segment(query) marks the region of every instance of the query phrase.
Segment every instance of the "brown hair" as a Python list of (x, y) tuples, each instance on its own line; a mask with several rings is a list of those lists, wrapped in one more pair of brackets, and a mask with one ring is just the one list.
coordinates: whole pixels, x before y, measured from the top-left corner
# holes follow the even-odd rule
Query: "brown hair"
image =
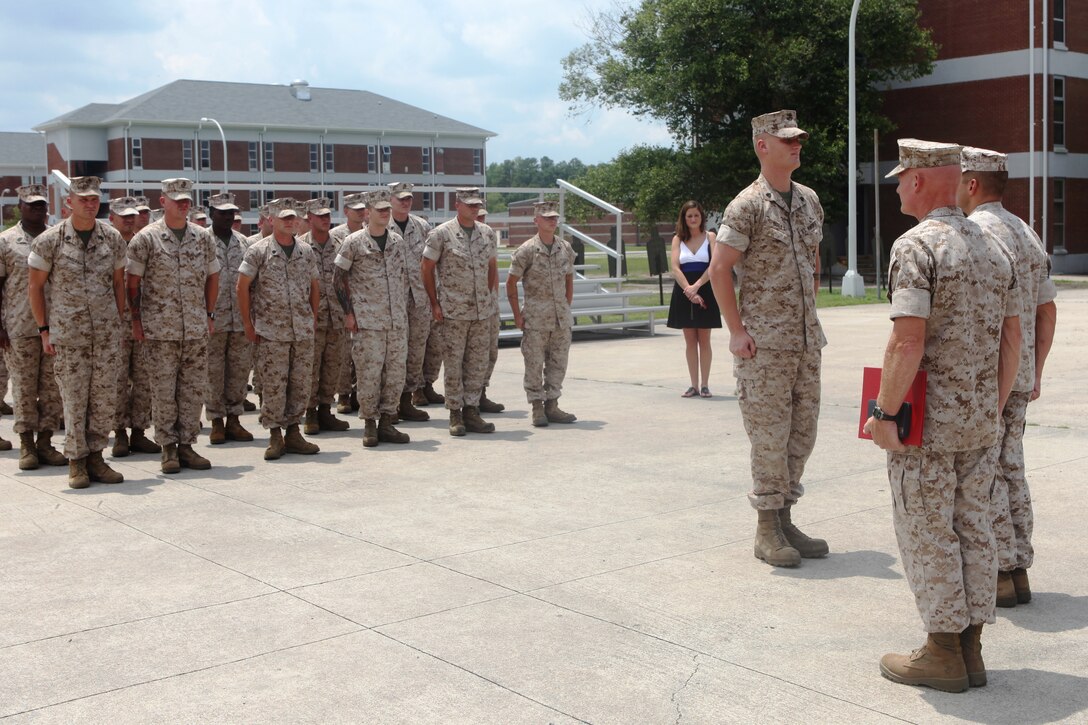
[(700, 214), (700, 232), (706, 232), (706, 215), (704, 209), (697, 201), (689, 200), (682, 205), (680, 209), (676, 226), (676, 235), (683, 241), (688, 241), (691, 237), (685, 218), (687, 211), (694, 208), (698, 210)]

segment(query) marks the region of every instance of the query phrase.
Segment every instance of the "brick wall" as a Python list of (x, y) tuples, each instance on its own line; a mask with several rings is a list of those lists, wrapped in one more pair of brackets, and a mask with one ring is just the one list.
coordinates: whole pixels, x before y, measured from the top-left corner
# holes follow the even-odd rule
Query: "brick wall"
[(276, 142), (274, 146), (274, 171), (279, 172), (310, 172), (310, 149), (308, 143), (298, 143)]
[[(168, 139), (142, 138), (141, 142), (142, 148), (142, 168), (148, 170), (176, 170), (182, 167), (182, 141), (178, 139)], [(199, 164), (199, 145), (194, 143), (194, 164)]]
[[(939, 59), (947, 59), (1022, 49), (1026, 41), (1028, 22), (1028, 5), (1022, 0), (1005, 1), (985, 0), (919, 0), (920, 26), (932, 29), (933, 40), (940, 45)], [(1040, 18), (1040, 9), (1036, 8), (1036, 20)]]
[(446, 174), (455, 175), (469, 175), (473, 174), (473, 149), (451, 148), (445, 148), (444, 153), (438, 155), (442, 162), (441, 170)]

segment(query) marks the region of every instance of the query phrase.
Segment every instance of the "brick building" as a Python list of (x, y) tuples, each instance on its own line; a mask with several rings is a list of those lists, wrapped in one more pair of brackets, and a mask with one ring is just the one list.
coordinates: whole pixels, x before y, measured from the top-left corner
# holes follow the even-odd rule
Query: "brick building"
[[(92, 103), (34, 127), (44, 134), (48, 167), (69, 176), (96, 175), (117, 185), (110, 195), (145, 194), (157, 207), (162, 179), (183, 176), (197, 181), (202, 202), (222, 185), (224, 176), (223, 140), (214, 122), (201, 123), (201, 117), (218, 120), (226, 139), (227, 181), (243, 210), (251, 210), (271, 198), (287, 196), (303, 199), (395, 180), (426, 186), (485, 185), (485, 145), (494, 133), (367, 91), (313, 88), (301, 80), (288, 86), (204, 81), (178, 80), (118, 104)], [(418, 194), (416, 204), (420, 210), (442, 210), (446, 204), (445, 194)]]
[(41, 134), (25, 132), (0, 132), (0, 195), (3, 219), (8, 220), (17, 201), (15, 191), (20, 185), (42, 182), (46, 175), (45, 162), (45, 145)]
[[(1006, 194), (1006, 207), (1032, 224), (1051, 252), (1055, 271), (1088, 272), (1088, 108), (1088, 0), (918, 0), (922, 26), (930, 28), (940, 49), (934, 73), (924, 78), (891, 86), (884, 94), (884, 110), (898, 128), (893, 135), (879, 140), (881, 176), (895, 166), (896, 138), (905, 137), (950, 141), (1008, 152), (1010, 179)], [(880, 184), (881, 236), (884, 250), (915, 221), (900, 213), (893, 179)], [(858, 195), (866, 203), (859, 220), (859, 237), (872, 249), (873, 212), (871, 154), (859, 153), (866, 186)], [(1031, 2), (1034, 6), (1034, 54), (1031, 50)], [(859, 141), (872, 133), (859, 128)]]

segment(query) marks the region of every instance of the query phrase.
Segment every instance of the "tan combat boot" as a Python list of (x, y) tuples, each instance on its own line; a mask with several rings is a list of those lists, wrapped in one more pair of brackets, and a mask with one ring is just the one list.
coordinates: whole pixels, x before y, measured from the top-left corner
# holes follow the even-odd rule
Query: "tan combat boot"
[(181, 472), (181, 465), (179, 459), (178, 448), (177, 444), (169, 443), (163, 446), (162, 452), (161, 471), (165, 474), (175, 474)]
[(278, 427), (270, 429), (270, 435), (269, 444), (264, 454), (264, 460), (275, 460), (281, 458), (285, 451), (285, 444), (283, 438), (281, 429)]
[(241, 425), (238, 415), (227, 415), (225, 426), (225, 435), (228, 440), (242, 442), (250, 442), (254, 440), (253, 435)]
[(1011, 571), (998, 572), (996, 591), (996, 606), (1003, 608), (1011, 608), (1016, 606), (1018, 601)]
[(36, 450), (39, 463), (52, 466), (63, 466), (68, 464), (68, 459), (59, 451), (53, 447), (51, 440), (54, 431), (43, 429), (38, 432), (36, 444)]
[(150, 454), (157, 454), (162, 452), (162, 447), (154, 441), (146, 437), (143, 429), (133, 428), (129, 440), (131, 451), (139, 453)]
[(87, 459), (85, 458), (71, 459), (69, 463), (69, 487), (75, 489), (81, 489), (89, 487), (90, 480), (87, 469)]
[(480, 401), (478, 406), (480, 411), (491, 414), (502, 413), (505, 409), (505, 405), (500, 403), (494, 402), (487, 398), (486, 393), (486, 388), (484, 388), (481, 393)]
[(224, 444), (226, 441), (226, 433), (223, 418), (217, 418), (219, 417), (211, 419), (212, 427), (210, 434), (210, 443), (214, 445)]
[(544, 410), (548, 421), (552, 423), (569, 424), (574, 423), (577, 419), (575, 415), (565, 412), (559, 408), (557, 399), (550, 399), (545, 401)]
[(284, 450), (288, 453), (307, 455), (311, 455), (316, 454), (320, 451), (319, 446), (305, 440), (300, 431), (298, 424), (293, 424), (288, 426), (284, 439)]
[(126, 428), (120, 428), (115, 431), (115, 442), (111, 450), (113, 457), (127, 457), (130, 453), (130, 443)]
[(119, 472), (114, 470), (105, 462), (101, 451), (96, 452), (91, 452), (88, 456), (85, 463), (87, 472), (91, 481), (99, 482), (109, 484), (116, 484), (124, 481), (123, 475)]
[(547, 427), (549, 422), (544, 410), (544, 400), (534, 400), (532, 403), (532, 414), (531, 422), (534, 427)]
[(378, 422), (377, 433), (378, 439), (383, 442), (402, 444), (410, 443), (409, 435), (400, 431), (394, 427), (397, 417), (393, 414), (382, 414)]
[(426, 383), (422, 389), (425, 398), (428, 403), (444, 405), (445, 403), (445, 399), (443, 395), (434, 390), (433, 383)]
[(349, 425), (348, 421), (337, 419), (331, 410), (331, 405), (327, 404), (320, 404), (317, 409), (317, 421), (319, 430), (336, 432), (349, 430)]
[(981, 653), (981, 636), (983, 624), (969, 625), (959, 636), (963, 658), (969, 682), (970, 687), (981, 687), (987, 684), (986, 670)]
[(428, 406), (429, 402), (422, 388), (421, 388), (411, 392), (411, 401), (414, 406), (419, 407), (423, 407)]
[(20, 456), (18, 465), (20, 470), (36, 470), (39, 466), (39, 460), (34, 440), (34, 434), (30, 431), (19, 433), (20, 439)]
[(363, 438), (363, 443), (364, 447), (373, 447), (377, 446), (379, 442), (379, 438), (377, 430), (377, 424), (375, 419), (370, 418), (365, 420)]
[(790, 545), (782, 531), (777, 510), (770, 509), (766, 510), (757, 510), (758, 523), (754, 546), (754, 556), (773, 566), (790, 567), (799, 565), (801, 558), (800, 553)]
[(187, 468), (195, 470), (207, 470), (212, 467), (210, 461), (199, 454), (194, 450), (191, 444), (179, 444), (177, 450), (178, 460), (181, 465)]
[(474, 406), (465, 406), (462, 413), (464, 425), (468, 432), (479, 433), (492, 433), (496, 430), (494, 424), (484, 421), (480, 416), (478, 407)]
[(930, 633), (924, 645), (910, 655), (886, 654), (880, 661), (880, 671), (884, 677), (894, 682), (911, 685), (923, 685), (946, 692), (957, 693), (967, 690), (970, 684), (960, 642), (960, 633)]
[(463, 415), (460, 409), (450, 409), (449, 432), (451, 436), (461, 437), (466, 435), (466, 427), (464, 423)]
[(341, 414), (349, 414), (353, 411), (351, 409), (350, 394), (340, 394), (338, 397), (337, 408), (337, 412)]
[(1025, 604), (1031, 602), (1031, 593), (1028, 575), (1025, 568), (1019, 567), (1012, 571), (1011, 575), (1018, 603)]
[(398, 411), (399, 417), (403, 420), (417, 422), (427, 421), (431, 418), (427, 412), (419, 409), (413, 405), (413, 394), (406, 391), (401, 394), (400, 398)]
[(800, 553), (802, 558), (819, 558), (828, 555), (829, 548), (825, 540), (810, 537), (803, 533), (791, 521), (791, 506), (786, 506), (779, 510), (779, 520), (782, 531), (789, 544)]
[(320, 427), (318, 421), (318, 413), (316, 408), (308, 408), (305, 414), (304, 425), (303, 429), (306, 435), (312, 435), (320, 433)]
[(13, 447), (11, 442), (1, 437), (0, 438), (0, 451), (5, 451), (12, 450)]

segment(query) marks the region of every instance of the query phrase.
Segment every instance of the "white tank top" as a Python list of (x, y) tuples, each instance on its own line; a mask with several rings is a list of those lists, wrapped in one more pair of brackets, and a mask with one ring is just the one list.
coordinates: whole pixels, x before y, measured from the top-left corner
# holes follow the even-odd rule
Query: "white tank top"
[(679, 260), (680, 264), (691, 262), (700, 262), (709, 264), (710, 260), (709, 245), (708, 237), (704, 235), (704, 240), (697, 252), (692, 253), (687, 244), (681, 241)]

